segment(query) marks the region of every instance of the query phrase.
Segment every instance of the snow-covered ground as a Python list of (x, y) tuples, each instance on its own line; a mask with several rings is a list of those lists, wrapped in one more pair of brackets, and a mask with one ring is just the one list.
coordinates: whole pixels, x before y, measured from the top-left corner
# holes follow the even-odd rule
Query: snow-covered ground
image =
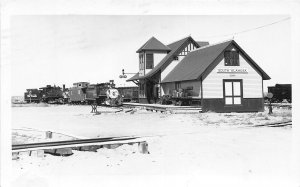
[[(211, 113), (189, 114), (165, 114), (139, 110), (133, 114), (121, 112), (114, 114), (110, 113), (98, 115), (90, 114), (91, 106), (66, 106), (34, 107), (12, 107), (12, 124), (13, 132), (20, 132), (20, 129), (29, 129), (43, 131), (48, 130), (76, 137), (89, 137), (87, 138), (114, 136), (148, 136), (147, 140), (149, 147), (150, 154), (142, 154), (138, 152), (137, 145), (124, 145), (114, 149), (100, 149), (96, 152), (85, 152), (73, 151), (74, 155), (67, 157), (59, 157), (48, 155), (42, 158), (22, 155), (19, 160), (13, 160), (13, 186), (160, 186), (209, 186), (288, 186), (293, 183), (291, 157), (292, 147), (292, 127), (255, 127), (253, 125), (292, 120), (291, 110), (279, 109), (274, 109), (274, 115), (269, 116), (267, 112), (259, 113), (231, 113), (223, 114)], [(101, 112), (107, 108), (98, 108)]]

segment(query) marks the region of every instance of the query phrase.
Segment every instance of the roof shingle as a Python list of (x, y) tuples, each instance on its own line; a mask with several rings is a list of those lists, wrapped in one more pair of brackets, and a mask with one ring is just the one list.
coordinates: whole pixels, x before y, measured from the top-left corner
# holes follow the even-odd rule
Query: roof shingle
[(137, 73), (133, 76), (125, 81), (128, 81), (126, 82), (137, 80), (139, 79), (139, 72)]
[(249, 58), (251, 63), (257, 68), (259, 72), (261, 72), (263, 79), (266, 80), (271, 79), (251, 58), (232, 40), (228, 41), (213, 45), (205, 46), (189, 53), (162, 81), (162, 83), (181, 81), (194, 80), (198, 79), (216, 59), (231, 43), (233, 43)]
[(203, 41), (197, 41), (197, 42), (200, 47), (205, 47), (203, 46), (209, 45), (209, 42)]
[(137, 54), (138, 53), (144, 50), (151, 50), (166, 51), (170, 51), (171, 49), (158, 40), (154, 37), (151, 37), (148, 41), (137, 50)]
[(191, 80), (197, 79), (206, 69), (218, 56), (231, 42), (232, 41), (229, 41), (215, 45), (210, 46), (206, 46), (197, 50), (190, 52), (162, 81), (163, 83), (168, 82)]

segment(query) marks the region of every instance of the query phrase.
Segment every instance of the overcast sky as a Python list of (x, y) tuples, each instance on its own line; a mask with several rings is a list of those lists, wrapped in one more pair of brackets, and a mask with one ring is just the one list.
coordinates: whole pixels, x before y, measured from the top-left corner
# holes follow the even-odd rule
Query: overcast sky
[(135, 51), (153, 35), (165, 45), (190, 35), (197, 41), (207, 41), (214, 43), (233, 38), (272, 79), (268, 81), (264, 81), (265, 91), (267, 86), (277, 83), (292, 83), (290, 20), (285, 21), (262, 28), (239, 34), (232, 34), (278, 21), (288, 17), (287, 15), (261, 16), (138, 16), (104, 16), (64, 15), (60, 16), (50, 15), (48, 16), (11, 16), (11, 55), (12, 95), (22, 95), (27, 88), (39, 88), (48, 84), (61, 86), (65, 83), (68, 88), (75, 82), (86, 81), (93, 83), (107, 82), (113, 78), (118, 86), (127, 86), (132, 85), (119, 78), (122, 68), (126, 72), (133, 73), (138, 71), (138, 55)]

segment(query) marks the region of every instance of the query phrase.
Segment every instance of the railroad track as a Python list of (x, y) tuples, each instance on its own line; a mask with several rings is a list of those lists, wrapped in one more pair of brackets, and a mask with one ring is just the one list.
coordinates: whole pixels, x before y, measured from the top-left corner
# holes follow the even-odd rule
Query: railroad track
[(273, 123), (267, 124), (255, 125), (252, 127), (265, 127), (263, 126), (272, 127), (279, 127), (288, 126), (292, 125), (292, 121), (288, 121), (284, 122)]
[(87, 139), (71, 140), (63, 141), (43, 142), (38, 143), (22, 144), (18, 144), (12, 145), (12, 151), (15, 152), (27, 151), (43, 149), (54, 149), (70, 147), (75, 147), (86, 146), (95, 145), (116, 144), (121, 143), (119, 144), (126, 143), (130, 143), (139, 142), (143, 141), (137, 139), (141, 137), (109, 137), (105, 138), (101, 138)]
[[(12, 152), (15, 153), (26, 151), (39, 150), (53, 149), (66, 148), (83, 147), (85, 146), (102, 145), (125, 144), (136, 143), (146, 142), (143, 138), (158, 136), (162, 136), (160, 135), (156, 135), (152, 136), (147, 136), (141, 137), (137, 136), (127, 137), (129, 136), (119, 137), (109, 137), (103, 138), (85, 139), (69, 140), (65, 141), (61, 141), (43, 142), (38, 143), (22, 144), (18, 144), (12, 145)], [(253, 127), (279, 127), (288, 126), (292, 125), (292, 121), (285, 121), (287, 122), (282, 122), (266, 124), (250, 126)]]

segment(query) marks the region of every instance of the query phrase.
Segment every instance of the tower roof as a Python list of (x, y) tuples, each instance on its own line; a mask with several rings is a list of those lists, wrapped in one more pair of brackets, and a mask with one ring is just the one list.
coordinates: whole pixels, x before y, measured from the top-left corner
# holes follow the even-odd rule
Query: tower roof
[(167, 46), (165, 45), (154, 37), (151, 37), (148, 41), (137, 50), (137, 54), (138, 53), (142, 51), (150, 50), (167, 51), (171, 51), (171, 49)]

